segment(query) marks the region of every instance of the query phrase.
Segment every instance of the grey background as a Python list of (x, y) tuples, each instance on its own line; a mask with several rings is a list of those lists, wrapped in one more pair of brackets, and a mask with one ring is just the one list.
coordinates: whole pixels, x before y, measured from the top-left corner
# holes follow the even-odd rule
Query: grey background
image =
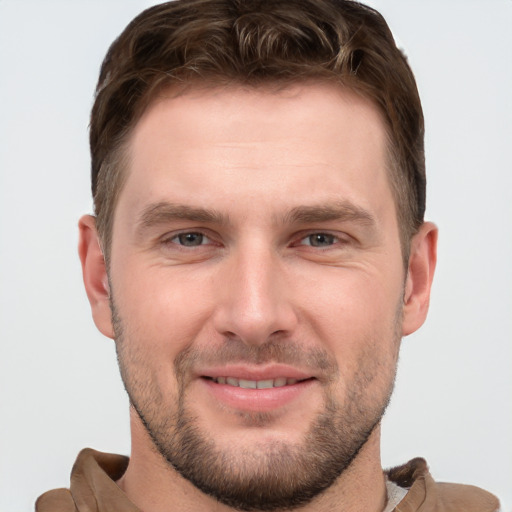
[[(50, 488), (68, 486), (71, 466), (78, 451), (84, 446), (120, 453), (129, 453), (128, 405), (117, 370), (113, 343), (99, 335), (92, 322), (82, 284), (77, 252), (77, 218), (91, 209), (87, 133), (88, 117), (99, 66), (108, 45), (133, 16), (151, 3), (143, 0), (32, 0), (0, 0), (0, 512), (30, 510), (37, 495)], [(505, 512), (512, 511), (512, 192), (512, 0), (376, 0), (370, 3), (385, 15), (400, 45), (405, 49), (416, 74), (425, 109), (427, 129), (428, 217), (440, 227), (439, 260), (429, 319), (421, 331), (404, 340), (396, 392), (383, 425), (383, 466), (396, 465), (418, 455), (426, 457), (436, 479), (477, 484), (499, 495)]]

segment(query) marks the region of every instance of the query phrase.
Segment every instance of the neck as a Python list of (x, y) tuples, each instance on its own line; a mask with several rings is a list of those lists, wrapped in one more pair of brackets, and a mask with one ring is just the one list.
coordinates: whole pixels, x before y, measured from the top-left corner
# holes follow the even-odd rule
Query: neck
[[(135, 505), (145, 512), (190, 512), (200, 510), (211, 512), (234, 512), (234, 509), (220, 503), (215, 499), (203, 493), (171, 467), (158, 452), (136, 413), (131, 409), (132, 452), (129, 465), (124, 475), (117, 483)], [(387, 501), (385, 482), (380, 460), (380, 424), (375, 429), (350, 466), (343, 472), (334, 484), (311, 502), (301, 508), (301, 512), (382, 512)]]

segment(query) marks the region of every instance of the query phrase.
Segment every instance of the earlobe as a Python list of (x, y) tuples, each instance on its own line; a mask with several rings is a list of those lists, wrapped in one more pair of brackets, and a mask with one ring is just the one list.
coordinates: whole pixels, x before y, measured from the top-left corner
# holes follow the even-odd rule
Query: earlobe
[(104, 256), (100, 244), (96, 228), (95, 218), (90, 215), (84, 215), (79, 222), (79, 244), (78, 249), (82, 267), (83, 279), (86, 291), (90, 303), (94, 321), (98, 329), (106, 336), (110, 338), (114, 338), (110, 306), (110, 290)]
[(405, 336), (410, 334), (417, 330), (424, 322), (428, 312), (431, 287), (437, 259), (437, 242), (438, 232), (437, 228), (433, 223), (425, 222), (420, 228), (417, 234), (412, 238), (411, 243), (407, 277), (404, 289), (404, 299), (402, 329), (402, 335)]

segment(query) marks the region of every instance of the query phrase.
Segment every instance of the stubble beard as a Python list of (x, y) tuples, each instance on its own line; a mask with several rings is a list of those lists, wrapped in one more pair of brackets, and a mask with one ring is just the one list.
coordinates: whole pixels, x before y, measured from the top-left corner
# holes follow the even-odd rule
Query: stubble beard
[[(331, 386), (324, 389), (324, 408), (311, 423), (300, 445), (278, 440), (251, 447), (224, 449), (217, 446), (215, 440), (200, 424), (187, 401), (185, 378), (188, 369), (197, 357), (206, 357), (185, 349), (177, 358), (174, 366), (179, 387), (176, 402), (169, 407), (168, 397), (163, 396), (152, 376), (150, 366), (144, 364), (144, 356), (129, 349), (124, 336), (123, 324), (113, 303), (111, 303), (118, 359), (123, 381), (131, 403), (158, 451), (170, 466), (202, 492), (235, 509), (245, 511), (269, 511), (292, 510), (309, 503), (327, 489), (347, 470), (380, 422), (390, 400), (395, 380), (396, 358), (392, 369), (378, 360), (371, 347), (360, 356), (358, 370), (341, 405), (335, 398)], [(312, 361), (334, 376), (338, 374), (337, 362), (323, 350), (305, 352), (277, 339), (257, 347), (247, 347), (237, 342), (223, 351), (233, 360), (243, 355), (242, 360), (253, 362), (272, 361), (290, 363), (298, 359)], [(387, 378), (378, 398), (368, 396), (367, 387), (383, 371), (387, 372)], [(253, 427), (264, 427), (271, 419), (266, 413), (253, 413), (245, 415), (245, 421)], [(395, 346), (399, 345), (398, 319), (395, 328)]]

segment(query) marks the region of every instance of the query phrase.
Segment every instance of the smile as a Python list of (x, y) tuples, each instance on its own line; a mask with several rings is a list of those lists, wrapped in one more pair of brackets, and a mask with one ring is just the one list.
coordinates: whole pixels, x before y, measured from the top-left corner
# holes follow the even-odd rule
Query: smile
[(235, 411), (258, 412), (271, 412), (286, 406), (297, 400), (306, 400), (318, 389), (319, 379), (301, 370), (284, 365), (273, 364), (266, 367), (257, 368), (245, 365), (232, 365), (228, 367), (203, 369), (197, 376), (214, 403), (219, 402)]
[(253, 380), (241, 379), (233, 377), (226, 377), (223, 376), (219, 377), (205, 377), (208, 379), (218, 384), (220, 384), (247, 389), (266, 389), (275, 388), (293, 385), (308, 379), (300, 379), (281, 377), (273, 379), (257, 380)]

